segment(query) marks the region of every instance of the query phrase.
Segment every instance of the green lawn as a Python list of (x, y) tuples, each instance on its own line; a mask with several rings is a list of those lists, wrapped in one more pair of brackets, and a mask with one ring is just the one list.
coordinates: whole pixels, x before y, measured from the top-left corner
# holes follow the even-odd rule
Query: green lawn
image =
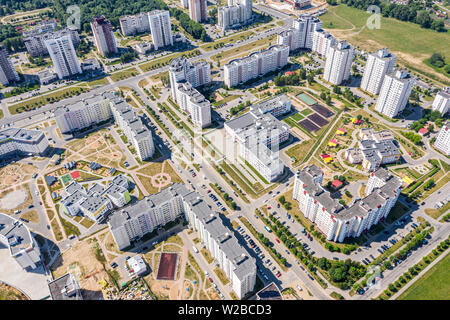
[(125, 79), (135, 76), (139, 74), (138, 70), (134, 67), (132, 68), (114, 73), (110, 75), (110, 78), (115, 82)]
[(297, 122), (304, 119), (304, 116), (299, 113), (296, 113), (289, 118), (291, 118), (295, 121)]
[(448, 253), (445, 257), (424, 274), (404, 292), (399, 296), (398, 300), (449, 300), (450, 283), (450, 279), (448, 271), (450, 270), (450, 256)]
[[(328, 29), (339, 38), (346, 38), (351, 44), (359, 46), (364, 50), (373, 51), (380, 48), (388, 47), (391, 52), (400, 53), (397, 60), (403, 64), (410, 65), (417, 68), (424, 69), (430, 73), (434, 71), (423, 62), (434, 53), (440, 53), (445, 55), (448, 51), (448, 43), (450, 43), (450, 32), (442, 33), (436, 32), (430, 29), (423, 29), (419, 25), (408, 22), (404, 22), (391, 18), (387, 18), (381, 17), (380, 29), (370, 29), (366, 27), (362, 30), (370, 14), (362, 10), (349, 7), (345, 5), (339, 5), (334, 7), (328, 6), (328, 12), (320, 17), (323, 24), (324, 29)], [(445, 78), (441, 74), (441, 78)]]

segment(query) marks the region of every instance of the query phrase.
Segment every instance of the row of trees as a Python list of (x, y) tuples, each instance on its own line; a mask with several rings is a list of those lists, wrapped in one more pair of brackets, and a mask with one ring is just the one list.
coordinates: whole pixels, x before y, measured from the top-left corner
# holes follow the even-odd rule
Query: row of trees
[(205, 30), (201, 24), (192, 20), (188, 15), (179, 9), (175, 8), (170, 8), (170, 11), (172, 15), (173, 16), (179, 21), (182, 28), (193, 37), (196, 39), (199, 39), (205, 42), (209, 39), (208, 38)]
[(424, 28), (429, 28), (441, 32), (447, 32), (443, 19), (435, 20), (432, 19), (428, 11), (426, 11), (422, 2), (417, 1), (411, 2), (406, 5), (399, 4), (378, 0), (341, 0), (341, 2), (351, 7), (366, 11), (371, 5), (378, 6), (381, 10), (382, 17), (391, 17), (399, 20), (412, 22), (418, 24)]

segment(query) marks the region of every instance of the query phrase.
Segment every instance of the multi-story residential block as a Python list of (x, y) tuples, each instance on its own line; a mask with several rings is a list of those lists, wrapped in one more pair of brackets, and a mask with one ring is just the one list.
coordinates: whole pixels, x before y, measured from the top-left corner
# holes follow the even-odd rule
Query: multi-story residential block
[(349, 207), (344, 207), (331, 197), (330, 193), (322, 187), (323, 174), (322, 170), (313, 165), (298, 171), (295, 176), (293, 199), (297, 200), (299, 204), (299, 208), (307, 219), (312, 221), (321, 232), (325, 234), (327, 240), (338, 242), (342, 242), (348, 237), (359, 237), (364, 231), (368, 230), (382, 219), (386, 218), (392, 208), (395, 204), (400, 194), (402, 181), (389, 173), (386, 169), (381, 168), (370, 175), (369, 180), (370, 190), (365, 198), (357, 200)]
[(405, 107), (407, 103), (413, 87), (415, 79), (410, 76), (406, 70), (400, 69), (388, 74), (386, 74), (384, 79), (378, 99), (375, 106), (375, 110), (391, 118), (392, 118), (399, 114)]
[(219, 7), (218, 12), (218, 27), (224, 31), (229, 29), (234, 28), (240, 27), (248, 23), (252, 20), (252, 0), (229, 0), (227, 6)]
[(140, 160), (146, 160), (152, 157), (155, 151), (153, 140), (152, 133), (143, 123), (140, 118), (134, 111), (131, 106), (122, 99), (115, 99), (112, 104), (112, 111), (115, 120), (134, 147)]
[(159, 227), (184, 216), (194, 230), (198, 231), (198, 236), (202, 242), (211, 253), (219, 266), (230, 280), (233, 289), (239, 298), (243, 298), (248, 293), (253, 290), (256, 280), (256, 262), (237, 241), (232, 231), (225, 227), (218, 214), (213, 212), (197, 192), (190, 191), (182, 184), (176, 183), (169, 187), (164, 189), (157, 194), (153, 194), (111, 215), (108, 224), (114, 239), (119, 249), (122, 250), (131, 245), (135, 241)]
[(75, 276), (70, 273), (66, 273), (66, 274), (52, 281), (48, 282), (49, 289), (52, 300), (83, 300), (82, 291)]
[(150, 26), (148, 13), (140, 13), (136, 15), (128, 15), (121, 18), (119, 20), (122, 35), (127, 36), (134, 35), (139, 33), (150, 32)]
[(363, 168), (369, 171), (377, 170), (381, 165), (395, 163), (401, 158), (401, 152), (399, 151), (395, 141), (394, 136), (390, 131), (384, 130), (376, 132), (371, 128), (367, 129), (361, 129), (360, 136), (360, 148), (351, 148), (346, 150), (344, 158), (352, 164), (362, 163)]
[(49, 31), (40, 32), (40, 28), (36, 31), (24, 32), (24, 43), (28, 52), (32, 57), (43, 56), (50, 54), (45, 43), (48, 40), (60, 38), (64, 36), (70, 37), (72, 43), (75, 49), (80, 43), (80, 39), (77, 30), (66, 27), (60, 30), (55, 31), (44, 29)]
[(113, 96), (110, 92), (105, 92), (103, 94), (84, 99), (71, 105), (64, 106), (59, 108), (54, 111), (54, 117), (61, 133), (72, 133), (80, 130), (106, 121), (111, 119), (112, 115), (110, 103)]
[(230, 284), (239, 299), (243, 299), (247, 294), (253, 291), (256, 281), (256, 260), (241, 246), (231, 230), (225, 227), (218, 213), (213, 212), (205, 201), (201, 199), (200, 195), (196, 192), (191, 192), (183, 197), (185, 215), (191, 227), (197, 232), (202, 243), (209, 251), (216, 262), (223, 271), (228, 279), (230, 279)]
[(435, 147), (440, 150), (446, 155), (449, 156), (450, 154), (450, 123), (448, 120), (447, 123), (443, 125), (438, 135), (434, 144)]
[(106, 188), (101, 185), (96, 183), (87, 189), (85, 188), (75, 181), (72, 181), (65, 189), (66, 196), (60, 201), (60, 208), (67, 214), (73, 216), (81, 214), (98, 223), (104, 221), (112, 211), (114, 207), (119, 208), (125, 206), (131, 199), (128, 188), (129, 188), (129, 183), (127, 178), (121, 175), (117, 175)]
[(450, 105), (450, 87), (446, 87), (438, 93), (437, 93), (432, 105), (432, 110), (434, 110), (438, 111), (443, 115), (444, 115), (449, 111)]
[(224, 66), (224, 83), (230, 88), (248, 81), (257, 77), (284, 67), (286, 65), (289, 54), (289, 47), (286, 45), (273, 45), (267, 49), (259, 52), (255, 52), (246, 57), (232, 60)]
[(56, 29), (57, 25), (57, 21), (55, 20), (45, 20), (47, 21), (42, 21), (36, 26), (32, 29), (28, 31), (23, 31), (22, 36), (25, 38), (31, 36), (45, 33), (50, 32)]
[(103, 15), (99, 15), (94, 17), (92, 22), (90, 24), (93, 34), (94, 38), (94, 42), (96, 46), (98, 51), (102, 56), (106, 57), (110, 55), (110, 54), (114, 54), (118, 52), (116, 42), (110, 21), (106, 19)]
[(340, 41), (330, 46), (327, 52), (326, 61), (325, 65), (323, 78), (327, 81), (331, 83), (336, 85), (340, 85), (344, 81), (348, 80), (350, 76), (351, 65), (353, 60), (353, 47), (345, 41)]
[(364, 90), (368, 92), (373, 94), (378, 95), (381, 89), (383, 81), (384, 81), (386, 74), (392, 73), (396, 60), (396, 55), (390, 53), (386, 47), (375, 52), (369, 54), (366, 64), (360, 87)]
[(188, 9), (189, 7), (189, 0), (182, 0), (180, 1), (182, 6), (184, 7), (182, 8)]
[(288, 45), (291, 52), (298, 49), (313, 49), (313, 36), (316, 30), (320, 30), (322, 25), (321, 21), (317, 18), (307, 14), (303, 15), (300, 15), (298, 19), (294, 20), (291, 28), (280, 33), (277, 38), (277, 43), (280, 45)]
[(0, 212), (0, 244), (4, 246), (8, 249), (10, 255), (23, 269), (30, 270), (36, 269), (39, 265), (41, 261), (40, 250), (38, 244), (29, 230), (22, 222), (9, 215)]
[(34, 130), (19, 128), (9, 128), (0, 131), (0, 158), (4, 159), (9, 158), (15, 155), (45, 155), (49, 147), (49, 143), (43, 131), (39, 130)]
[(12, 62), (7, 51), (2, 44), (1, 46), (0, 44), (0, 83), (3, 85), (7, 85), (11, 83), (11, 82), (15, 82), (20, 80), (20, 78), (17, 72), (14, 67)]
[(76, 52), (71, 39), (69, 36), (61, 36), (63, 37), (45, 40), (45, 45), (55, 67), (55, 70), (57, 74), (59, 79), (61, 79), (72, 76), (83, 72), (82, 71), (80, 64), (76, 55)]
[(170, 17), (169, 11), (161, 10), (154, 10), (148, 14), (153, 43), (156, 51), (160, 48), (173, 45), (173, 34), (172, 36)]
[(289, 138), (289, 127), (275, 118), (290, 111), (291, 107), (291, 102), (286, 95), (280, 95), (257, 104), (250, 107), (250, 112), (226, 122), (224, 126), (226, 132), (230, 137), (232, 141), (238, 144), (238, 150), (236, 154), (227, 151), (227, 158), (233, 157), (236, 159), (227, 159), (234, 161), (239, 161), (239, 157), (246, 161), (268, 181), (274, 181), (284, 172), (284, 165), (279, 157), (278, 150), (278, 146)]
[(189, 2), (189, 15), (192, 20), (196, 22), (203, 22), (207, 20), (207, 7), (206, 0), (188, 0)]
[(208, 127), (211, 123), (211, 106), (209, 101), (199, 92), (194, 88), (207, 84), (211, 82), (210, 71), (210, 67), (209, 63), (201, 61), (193, 64), (189, 62), (186, 58), (174, 58), (170, 64), (169, 73), (172, 96), (175, 102), (179, 104), (182, 110), (187, 112), (195, 125), (201, 128)]
[(313, 40), (312, 51), (316, 52), (317, 53), (323, 57), (326, 57), (329, 47), (336, 44), (337, 41), (335, 37), (328, 32), (321, 29), (316, 29), (313, 34)]

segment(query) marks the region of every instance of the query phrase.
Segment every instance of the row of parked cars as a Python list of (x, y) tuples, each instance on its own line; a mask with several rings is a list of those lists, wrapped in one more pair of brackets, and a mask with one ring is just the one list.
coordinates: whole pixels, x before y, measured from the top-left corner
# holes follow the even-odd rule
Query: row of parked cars
[(210, 192), (208, 196), (214, 201), (218, 208), (222, 211), (226, 211), (226, 209), (221, 203), (215, 195), (211, 193)]

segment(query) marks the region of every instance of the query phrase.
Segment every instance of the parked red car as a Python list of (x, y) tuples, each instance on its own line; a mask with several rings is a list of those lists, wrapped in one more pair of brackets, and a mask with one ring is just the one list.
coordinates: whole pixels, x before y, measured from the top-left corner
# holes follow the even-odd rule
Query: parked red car
[(266, 208), (269, 210), (272, 208), (269, 206)]
[(209, 280), (212, 284), (213, 283), (213, 279), (210, 277), (209, 276)]
[(279, 272), (276, 274), (277, 278), (281, 277), (282, 274)]
[(279, 243), (280, 243), (280, 241), (277, 237), (275, 240)]

